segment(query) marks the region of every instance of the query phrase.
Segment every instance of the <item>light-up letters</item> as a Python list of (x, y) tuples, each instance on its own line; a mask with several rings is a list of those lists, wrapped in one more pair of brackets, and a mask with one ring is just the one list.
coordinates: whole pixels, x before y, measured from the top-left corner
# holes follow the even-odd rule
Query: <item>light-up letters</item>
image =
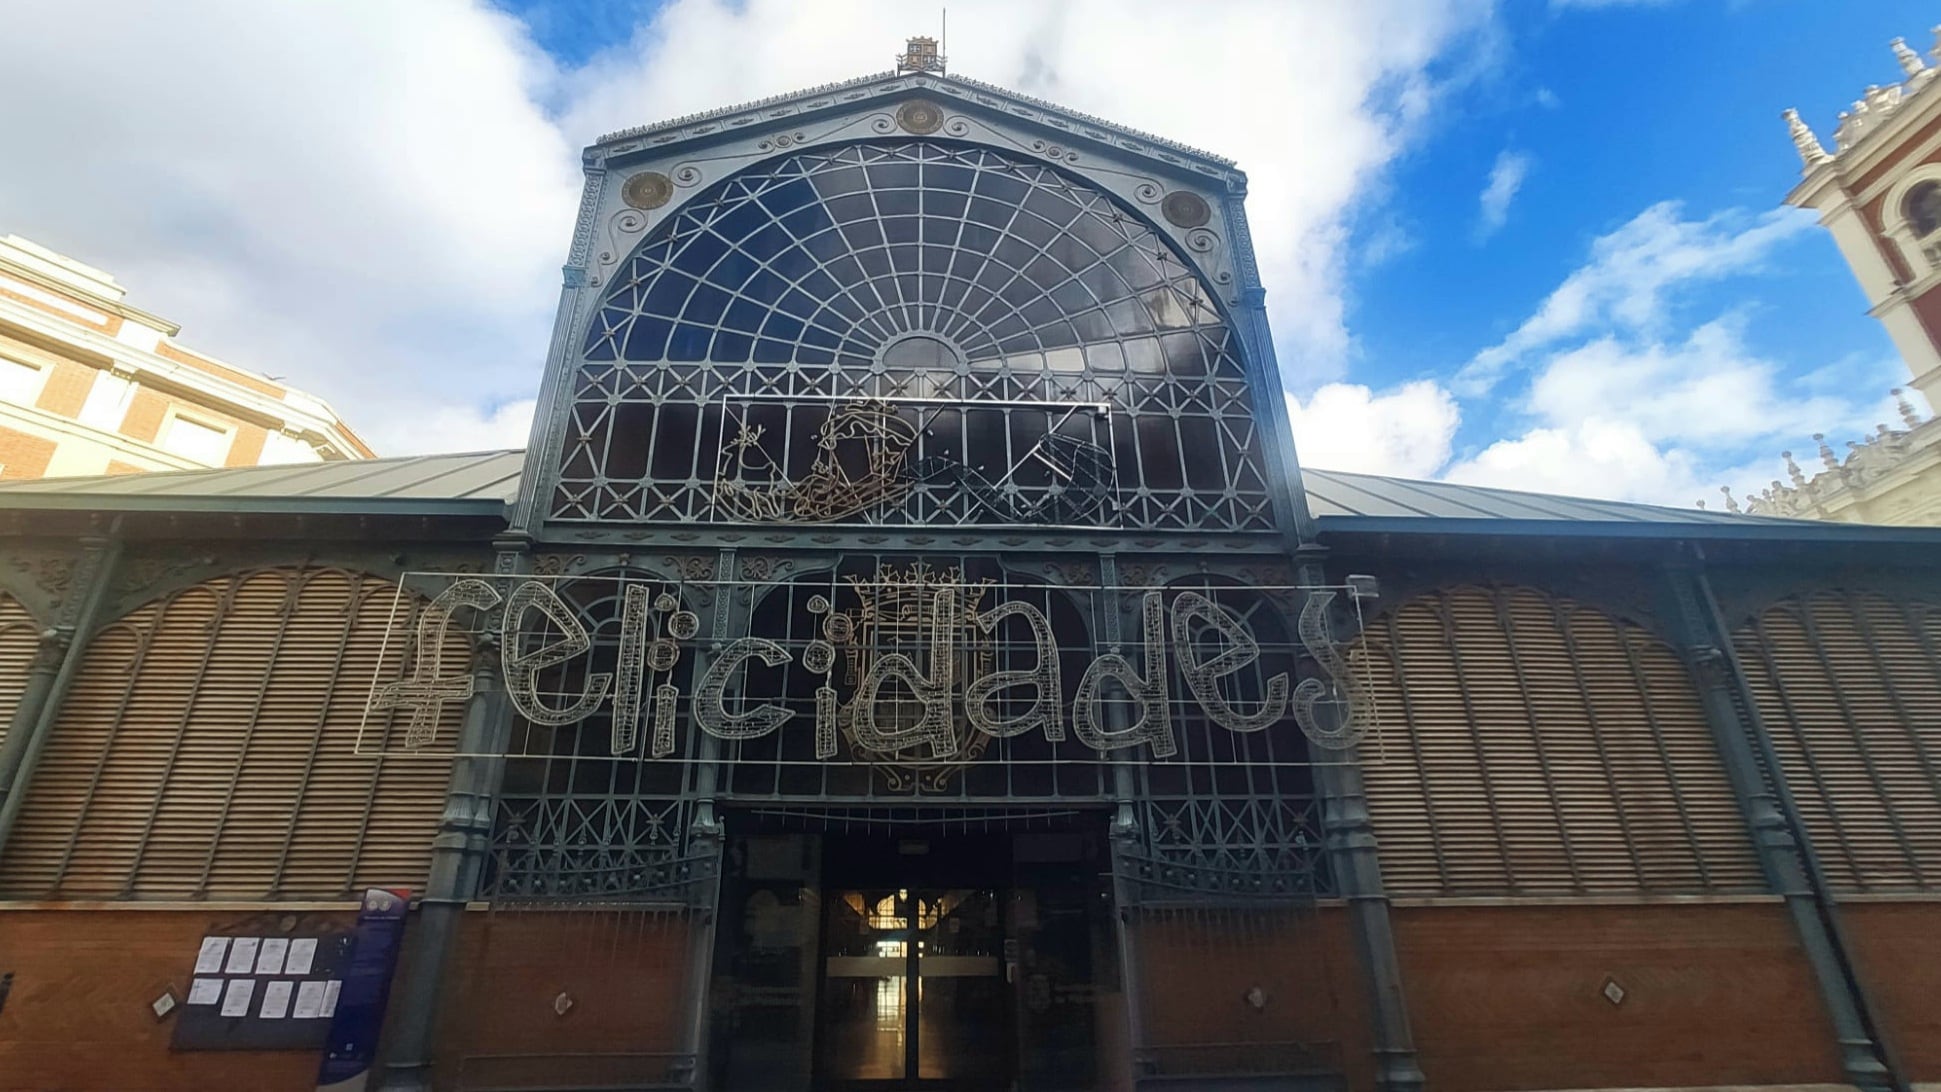
[(506, 601), (502, 633), (523, 636), (525, 615), (535, 609), (562, 632), (552, 640), (533, 649), (522, 648), (522, 640), (510, 643), (502, 664), (508, 693), (517, 711), (536, 724), (559, 726), (575, 722), (593, 714), (605, 697), (613, 678), (609, 673), (589, 674), (579, 695), (563, 708), (555, 708), (543, 702), (538, 686), (538, 676), (544, 670), (585, 654), (593, 646), (589, 635), (576, 616), (546, 582), (530, 580), (520, 584)]
[[(1182, 591), (1173, 604), (1173, 635), (1175, 651), (1181, 674), (1191, 692), (1215, 722), (1234, 732), (1258, 732), (1285, 717), (1290, 685), (1287, 673), (1277, 674), (1266, 682), (1264, 701), (1253, 713), (1238, 713), (1220, 692), (1217, 680), (1234, 674), (1257, 662), (1260, 651), (1257, 641), (1241, 621), (1199, 592)], [(1196, 621), (1205, 623), (1220, 634), (1227, 647), (1209, 659), (1202, 661), (1193, 645), (1193, 626)]]
[[(1117, 652), (1103, 654), (1090, 665), (1081, 680), (1073, 711), (1073, 728), (1078, 739), (1094, 749), (1102, 751), (1149, 743), (1155, 757), (1169, 757), (1177, 751), (1168, 709), (1161, 596), (1158, 592), (1147, 592), (1141, 600), (1144, 676), (1139, 675), (1130, 662)], [(1105, 702), (1104, 686), (1106, 679), (1117, 679), (1140, 714), (1131, 726), (1114, 732), (1103, 726)]]
[(464, 701), (474, 693), (474, 678), (469, 670), (447, 676), (443, 666), (453, 610), (463, 606), (482, 611), (499, 604), (500, 595), (482, 580), (468, 578), (455, 581), (426, 606), (417, 623), (417, 649), (412, 677), (374, 688), (370, 703), (371, 710), (402, 708), (409, 711), (404, 744), (409, 749), (419, 749), (433, 740), (444, 703)]
[[(457, 579), (420, 614), (409, 677), (372, 686), (370, 710), (408, 709), (407, 747), (429, 743), (446, 702), (464, 701), (474, 691), (470, 672), (447, 672), (444, 656), (456, 611), (469, 607), (504, 640), (503, 675), (512, 706), (535, 725), (561, 726), (609, 709), (612, 755), (674, 755), (683, 695), (693, 725), (717, 740), (752, 740), (776, 733), (799, 712), (812, 716), (815, 758), (836, 759), (846, 736), (858, 759), (871, 763), (973, 758), (983, 749), (977, 735), (1000, 740), (1039, 732), (1051, 743), (1066, 739), (1065, 684), (1056, 632), (1043, 607), (1018, 599), (978, 606), (990, 586), (939, 582), (933, 576), (893, 585), (859, 582), (866, 608), (846, 614), (820, 593), (805, 601), (818, 631), (784, 640), (740, 635), (696, 659), (706, 640), (699, 617), (669, 592), (639, 581), (620, 588), (617, 652), (611, 672), (593, 671), (594, 642), (584, 622), (546, 579), (522, 578), (503, 599), (491, 583), (471, 577)], [(1291, 717), (1314, 744), (1334, 750), (1354, 745), (1373, 721), (1327, 623), (1333, 591), (1310, 590), (1294, 629), (1320, 675), (1293, 685), (1290, 669), (1262, 678), (1263, 647), (1248, 621), (1206, 590), (1137, 590), (1137, 651), (1115, 645), (1093, 657), (1072, 694), (1069, 722), (1076, 740), (1098, 753), (1147, 745), (1155, 759), (1178, 754), (1173, 671), (1187, 703), (1197, 705), (1208, 722), (1237, 733), (1257, 733)], [(756, 693), (739, 702), (751, 659), (773, 669), (788, 663), (803, 688), (789, 687), (800, 707)], [(1100, 588), (1104, 609), (1117, 609), (1123, 593)], [(678, 680), (685, 663), (699, 673), (689, 690)], [(993, 646), (1015, 650), (1016, 656), (994, 661)]]

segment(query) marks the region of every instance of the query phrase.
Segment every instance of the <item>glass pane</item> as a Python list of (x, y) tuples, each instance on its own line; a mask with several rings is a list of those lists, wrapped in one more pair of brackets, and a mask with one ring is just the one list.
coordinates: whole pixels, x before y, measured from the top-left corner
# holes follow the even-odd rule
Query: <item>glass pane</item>
[(1003, 934), (999, 902), (995, 891), (959, 889), (925, 894), (918, 904), (918, 921), (924, 926), (918, 938), (918, 1078), (976, 1082), (975, 1087), (996, 1087), (1007, 1068), (1005, 993), (1007, 988), (1002, 975)]
[(901, 1079), (905, 1074), (909, 924), (907, 891), (877, 890), (837, 891), (829, 904), (825, 964), (824, 1010), (825, 1048), (830, 1078), (840, 1081)]

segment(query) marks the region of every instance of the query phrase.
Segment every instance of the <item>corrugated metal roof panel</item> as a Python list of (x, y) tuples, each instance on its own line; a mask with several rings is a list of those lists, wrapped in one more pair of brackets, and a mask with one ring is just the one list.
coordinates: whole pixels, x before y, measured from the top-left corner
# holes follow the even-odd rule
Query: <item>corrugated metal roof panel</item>
[(54, 478), (0, 483), (0, 507), (33, 507), (60, 498), (114, 507), (117, 501), (173, 502), (192, 510), (198, 501), (225, 502), (225, 506), (249, 507), (253, 502), (298, 501), (309, 499), (344, 501), (508, 502), (515, 496), (524, 459), (522, 450), (502, 451), (192, 471), (142, 473), (78, 478)]
[(1302, 468), (1311, 512), (1318, 518), (1347, 517), (1597, 521), (1721, 524), (1739, 526), (1797, 526), (1805, 521), (1780, 520), (1722, 512), (1580, 498), (1356, 473)]

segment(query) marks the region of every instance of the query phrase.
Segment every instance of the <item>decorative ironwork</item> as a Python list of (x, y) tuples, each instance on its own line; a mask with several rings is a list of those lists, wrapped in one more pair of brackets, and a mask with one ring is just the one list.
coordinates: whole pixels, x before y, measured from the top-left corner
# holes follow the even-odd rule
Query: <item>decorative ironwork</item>
[(1174, 190), (1162, 199), (1161, 210), (1166, 219), (1176, 226), (1190, 229), (1205, 226), (1211, 220), (1211, 208), (1204, 198), (1188, 190)]
[[(760, 522), (884, 522), (894, 507), (909, 522), (994, 522), (1002, 524), (1102, 525), (1115, 510), (1117, 475), (1112, 450), (1096, 439), (1108, 439), (1109, 420), (1102, 406), (958, 402), (928, 399), (886, 399), (835, 403), (791, 400), (731, 401), (726, 411), (732, 434), (722, 453), (714, 497), (715, 517)], [(981, 432), (1005, 469), (995, 478), (969, 462), (968, 439)], [(808, 454), (789, 442), (814, 426), (813, 459), (804, 470), (789, 464)]]
[(673, 183), (667, 175), (651, 171), (644, 171), (627, 178), (622, 190), (623, 200), (631, 207), (642, 210), (650, 210), (662, 207), (671, 199), (674, 191)]
[[(907, 141), (817, 148), (758, 165), (702, 190), (665, 218), (617, 269), (585, 333), (569, 406), (556, 423), (561, 453), (548, 518), (565, 522), (852, 520), (867, 523), (1067, 523), (1177, 529), (1268, 530), (1273, 518), (1247, 374), (1237, 340), (1193, 265), (1118, 202), (1052, 167), (977, 147)], [(1025, 468), (1046, 481), (1014, 490)], [(852, 465), (834, 449), (862, 452)]]
[(915, 135), (930, 135), (941, 129), (944, 122), (943, 112), (936, 104), (921, 100), (913, 100), (903, 104), (896, 112), (897, 125), (905, 131)]

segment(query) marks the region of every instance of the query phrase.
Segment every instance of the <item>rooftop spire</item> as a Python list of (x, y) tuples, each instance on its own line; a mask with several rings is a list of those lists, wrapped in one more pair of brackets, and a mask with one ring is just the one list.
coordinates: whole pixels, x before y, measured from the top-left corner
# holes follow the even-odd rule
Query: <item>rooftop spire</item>
[(1787, 123), (1790, 135), (1806, 167), (1810, 169), (1831, 159), (1811, 129), (1802, 121), (1797, 110), (1790, 108), (1783, 112), (1782, 116)]
[(905, 52), (896, 58), (898, 74), (921, 72), (944, 73), (946, 59), (939, 50), (938, 39), (926, 36), (913, 36), (907, 40)]

